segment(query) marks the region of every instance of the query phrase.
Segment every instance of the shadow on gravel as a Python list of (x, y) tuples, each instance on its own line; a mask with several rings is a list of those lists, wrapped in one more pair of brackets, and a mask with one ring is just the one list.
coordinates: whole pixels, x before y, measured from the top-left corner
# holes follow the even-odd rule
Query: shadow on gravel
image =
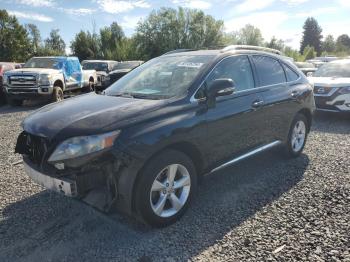
[[(296, 159), (286, 160), (279, 153), (273, 151), (250, 159), (220, 172), (207, 176), (199, 187), (198, 194), (192, 206), (181, 220), (172, 226), (162, 229), (153, 229), (136, 223), (123, 216), (117, 215), (107, 216), (98, 212), (82, 203), (45, 191), (8, 206), (3, 210), (0, 222), (0, 261), (14, 261), (18, 260), (35, 261), (41, 259), (53, 261), (63, 260), (70, 261), (107, 261), (111, 260), (120, 261), (143, 261), (186, 260), (197, 255), (219, 241), (229, 232), (234, 233), (234, 228), (243, 223), (264, 207), (271, 208), (270, 205), (283, 194), (292, 189), (303, 177), (310, 160), (305, 154)], [(251, 241), (248, 239), (242, 239), (242, 244)]]
[(321, 112), (317, 112), (315, 115), (314, 119), (314, 123), (312, 129), (314, 131), (329, 133), (340, 134), (350, 134), (350, 113), (344, 114), (346, 113), (341, 113)]

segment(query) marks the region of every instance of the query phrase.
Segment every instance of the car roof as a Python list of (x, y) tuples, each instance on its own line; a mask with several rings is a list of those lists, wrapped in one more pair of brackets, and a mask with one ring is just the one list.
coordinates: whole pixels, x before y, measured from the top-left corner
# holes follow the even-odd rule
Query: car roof
[(227, 56), (236, 55), (234, 54), (259, 55), (265, 55), (273, 57), (277, 59), (282, 60), (286, 62), (291, 62), (292, 58), (287, 57), (282, 55), (273, 53), (266, 51), (255, 50), (243, 49), (234, 49), (225, 51), (221, 49), (217, 49), (213, 50), (209, 49), (211, 50), (199, 50), (191, 51), (193, 50), (188, 51), (170, 52), (163, 55), (164, 56), (204, 56), (206, 55), (215, 57), (214, 60), (218, 58), (223, 58)]

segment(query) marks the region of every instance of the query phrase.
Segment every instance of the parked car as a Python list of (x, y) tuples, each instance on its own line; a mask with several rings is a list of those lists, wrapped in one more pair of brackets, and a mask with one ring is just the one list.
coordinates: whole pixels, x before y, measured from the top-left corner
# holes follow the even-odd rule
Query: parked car
[(328, 63), (323, 61), (312, 59), (311, 60), (307, 60), (306, 62), (311, 63), (317, 68), (318, 68), (325, 64), (326, 63)]
[(118, 62), (117, 61), (109, 60), (85, 60), (81, 63), (84, 70), (92, 70), (90, 69), (96, 70), (97, 78), (95, 89), (98, 91), (104, 90), (106, 88), (110, 85), (109, 73), (111, 72), (114, 66), (118, 64)]
[(114, 207), (154, 226), (166, 226), (178, 220), (188, 207), (196, 191), (198, 180), (205, 174), (215, 172), (246, 158), (282, 144), (290, 157), (298, 157), (303, 150), (312, 121), (314, 102), (312, 87), (301, 71), (292, 63), (277, 55), (269, 53), (269, 49), (243, 50), (233, 45), (221, 50), (201, 50), (168, 54), (153, 59), (135, 69), (100, 94), (93, 93), (48, 105), (27, 117), (23, 123), (23, 132), (19, 135), (15, 152), (22, 154), (26, 173), (35, 181), (50, 189), (68, 196), (76, 197), (104, 211)]
[(313, 63), (305, 62), (295, 62), (296, 66), (306, 75), (308, 75), (310, 73), (314, 73), (317, 69), (314, 65)]
[(112, 70), (109, 74), (110, 84), (112, 84), (128, 73), (135, 68), (139, 66), (145, 62), (142, 61), (122, 61), (124, 62), (120, 62), (114, 66)]
[(86, 92), (94, 90), (93, 89), (97, 79), (95, 70), (82, 70), (81, 66), (77, 57), (68, 57), (63, 56), (59, 57), (34, 57), (27, 61), (23, 67), (19, 69), (9, 71), (4, 74), (3, 81), (4, 86), (8, 102), (12, 105), (21, 105), (24, 99), (43, 99), (55, 102), (62, 100), (64, 97), (64, 92), (77, 91), (77, 90)]
[(8, 71), (16, 69), (21, 67), (21, 65), (17, 63), (4, 62), (0, 62), (0, 105), (5, 104), (6, 102), (6, 97), (5, 92), (3, 88), (3, 74)]
[(331, 62), (325, 64), (321, 67), (314, 73), (312, 77), (309, 77), (310, 82), (314, 84), (314, 91), (315, 99), (317, 110), (323, 111), (342, 112), (350, 112), (350, 59), (344, 59)]

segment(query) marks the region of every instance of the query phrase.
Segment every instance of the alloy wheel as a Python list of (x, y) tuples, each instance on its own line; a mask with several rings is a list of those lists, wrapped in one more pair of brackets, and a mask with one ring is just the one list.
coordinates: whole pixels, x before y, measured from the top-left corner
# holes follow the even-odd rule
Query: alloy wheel
[(300, 120), (298, 121), (297, 121), (293, 129), (293, 132), (291, 138), (291, 142), (292, 150), (295, 152), (299, 152), (303, 147), (305, 142), (306, 134), (306, 127), (304, 122)]
[(170, 217), (178, 213), (182, 207), (186, 204), (190, 193), (191, 185), (191, 178), (187, 169), (183, 165), (179, 164), (171, 164), (164, 168), (156, 177), (152, 185), (150, 193), (150, 202), (153, 212), (157, 215), (161, 217)]

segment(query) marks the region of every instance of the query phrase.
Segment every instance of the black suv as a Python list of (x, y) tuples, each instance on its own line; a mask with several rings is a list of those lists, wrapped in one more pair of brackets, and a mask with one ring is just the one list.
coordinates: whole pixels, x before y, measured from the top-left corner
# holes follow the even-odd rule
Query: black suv
[(222, 50), (178, 51), (155, 58), (138, 67), (100, 94), (88, 94), (45, 106), (26, 118), (23, 123), (23, 131), (19, 136), (15, 152), (22, 154), (26, 173), (35, 181), (48, 188), (69, 196), (77, 197), (104, 211), (115, 208), (154, 226), (167, 226), (181, 217), (192, 200), (200, 177), (228, 166), (252, 155), (282, 144), (289, 156), (296, 157), (302, 152), (310, 128), (315, 107), (312, 88), (303, 74), (287, 59), (266, 49), (237, 46), (231, 46)]

